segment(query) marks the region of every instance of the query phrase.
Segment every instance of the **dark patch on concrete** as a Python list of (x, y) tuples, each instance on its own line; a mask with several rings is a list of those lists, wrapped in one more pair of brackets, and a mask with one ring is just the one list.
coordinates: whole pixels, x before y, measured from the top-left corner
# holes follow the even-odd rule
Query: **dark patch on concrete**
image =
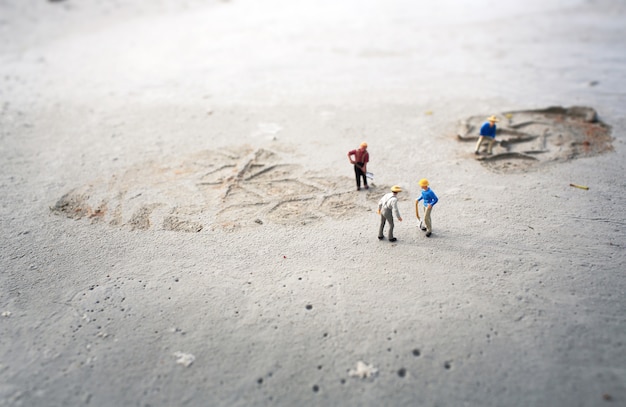
[[(476, 157), (485, 167), (497, 172), (509, 172), (533, 170), (547, 164), (562, 162), (578, 158), (595, 156), (613, 150), (611, 132), (611, 128), (599, 120), (596, 110), (588, 107), (550, 107), (545, 109), (504, 112), (496, 115), (500, 121), (497, 124), (496, 144), (490, 156), (481, 151)], [(463, 121), (457, 136), (459, 141), (477, 142), (480, 127), (486, 121), (487, 115), (471, 117)], [(467, 153), (474, 153), (474, 143), (472, 145)]]

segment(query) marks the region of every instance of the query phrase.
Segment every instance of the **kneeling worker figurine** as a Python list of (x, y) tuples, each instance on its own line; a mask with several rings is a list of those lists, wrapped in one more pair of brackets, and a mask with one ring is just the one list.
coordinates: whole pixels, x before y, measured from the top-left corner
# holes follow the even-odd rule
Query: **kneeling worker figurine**
[(487, 154), (491, 155), (493, 146), (495, 144), (495, 140), (497, 127), (495, 123), (499, 120), (493, 115), (488, 118), (486, 122), (481, 126), (479, 138), (477, 142), (475, 150), (475, 154), (479, 154), (480, 148), (483, 142), (487, 141)]
[(394, 211), (398, 220), (402, 222), (402, 218), (398, 210), (397, 201), (397, 193), (402, 191), (401, 187), (397, 185), (391, 186), (391, 192), (386, 194), (379, 200), (377, 213), (381, 216), (378, 237), (379, 240), (384, 239), (384, 228), (387, 221), (389, 222), (389, 229), (388, 236), (390, 242), (394, 242), (397, 240), (393, 235), (394, 226), (393, 213)]
[(430, 189), (428, 179), (421, 179), (419, 182), (420, 187), (422, 188), (421, 197), (416, 199), (416, 203), (423, 200), (424, 205), (425, 209), (424, 220), (425, 227), (421, 225), (421, 229), (426, 231), (426, 237), (430, 237), (432, 233), (432, 229), (431, 214), (432, 208), (438, 201), (438, 199), (434, 192)]

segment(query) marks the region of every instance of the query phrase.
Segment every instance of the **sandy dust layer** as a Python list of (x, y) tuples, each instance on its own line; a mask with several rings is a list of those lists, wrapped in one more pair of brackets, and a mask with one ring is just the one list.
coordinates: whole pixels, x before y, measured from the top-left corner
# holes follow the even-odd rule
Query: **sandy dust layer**
[(327, 217), (346, 220), (361, 216), (377, 204), (378, 196), (369, 191), (364, 198), (354, 194), (350, 178), (333, 176), (323, 177), (305, 171), (287, 156), (264, 149), (252, 149), (249, 145), (224, 151), (204, 151), (176, 160), (168, 157), (161, 162), (142, 163), (106, 180), (94, 180), (84, 187), (71, 190), (58, 200), (52, 210), (73, 219), (87, 218), (93, 222), (100, 222), (142, 230), (151, 229), (190, 232), (199, 232), (205, 227), (232, 230), (244, 227), (258, 227), (268, 222), (290, 225), (306, 225)]
[[(597, 113), (592, 107), (552, 107), (551, 108), (501, 113), (500, 117), (505, 118), (504, 122), (498, 124), (497, 144), (492, 155), (484, 156), (486, 145), (479, 153), (483, 155), (478, 158), (486, 167), (498, 172), (523, 171), (535, 169), (543, 165), (566, 161), (577, 158), (590, 157), (613, 150), (610, 127), (598, 120)], [(476, 141), (478, 130), (487, 117), (475, 116), (463, 122), (458, 137), (460, 141)]]

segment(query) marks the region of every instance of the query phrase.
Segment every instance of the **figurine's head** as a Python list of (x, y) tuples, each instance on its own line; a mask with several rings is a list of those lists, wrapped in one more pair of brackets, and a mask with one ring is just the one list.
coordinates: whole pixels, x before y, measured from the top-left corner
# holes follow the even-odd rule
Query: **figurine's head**
[(363, 149), (367, 149), (368, 145), (366, 142), (362, 142), (360, 145), (360, 148)]
[(420, 187), (425, 188), (423, 187), (428, 187), (429, 185), (429, 184), (428, 180), (424, 178), (425, 179), (421, 179), (419, 182)]
[(391, 187), (391, 192), (398, 193), (398, 192), (402, 192), (402, 188), (400, 186), (396, 185), (395, 185)]
[(489, 122), (492, 124), (493, 124), (499, 121), (496, 117), (497, 116), (493, 115), (491, 116), (486, 120)]

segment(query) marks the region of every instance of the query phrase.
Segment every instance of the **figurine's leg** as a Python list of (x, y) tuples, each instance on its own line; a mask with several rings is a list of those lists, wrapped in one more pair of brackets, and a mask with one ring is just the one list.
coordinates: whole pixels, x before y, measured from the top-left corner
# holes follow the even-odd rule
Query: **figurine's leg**
[(359, 163), (361, 162), (357, 163), (358, 167), (358, 173), (357, 177), (359, 177), (359, 184), (360, 186), (360, 182), (361, 178), (362, 178), (365, 190), (366, 189), (368, 189), (367, 179), (365, 171), (363, 171), (363, 167), (364, 163)]
[(389, 224), (389, 228), (388, 237), (390, 241), (393, 241), (394, 239), (393, 233), (394, 229), (394, 223), (392, 210), (389, 210), (384, 214), (387, 215), (387, 220)]
[(384, 238), (384, 233), (383, 235), (384, 228), (386, 221), (386, 219), (383, 212), (383, 214), (381, 214), (380, 226), (379, 228), (378, 239), (381, 240)]
[(475, 154), (478, 154), (482, 143), (483, 143), (484, 139), (484, 137), (483, 136), (479, 136), (475, 149)]
[(487, 152), (490, 156), (492, 154), (492, 150), (493, 146), (495, 143), (495, 138), (490, 138), (489, 143), (487, 148)]
[(432, 227), (431, 216), (432, 206), (426, 208), (424, 216), (424, 222), (426, 225), (427, 231), (426, 235), (429, 236), (432, 232)]
[(357, 188), (357, 190), (360, 190), (360, 172), (361, 172), (357, 165), (355, 163), (354, 168), (355, 173)]

